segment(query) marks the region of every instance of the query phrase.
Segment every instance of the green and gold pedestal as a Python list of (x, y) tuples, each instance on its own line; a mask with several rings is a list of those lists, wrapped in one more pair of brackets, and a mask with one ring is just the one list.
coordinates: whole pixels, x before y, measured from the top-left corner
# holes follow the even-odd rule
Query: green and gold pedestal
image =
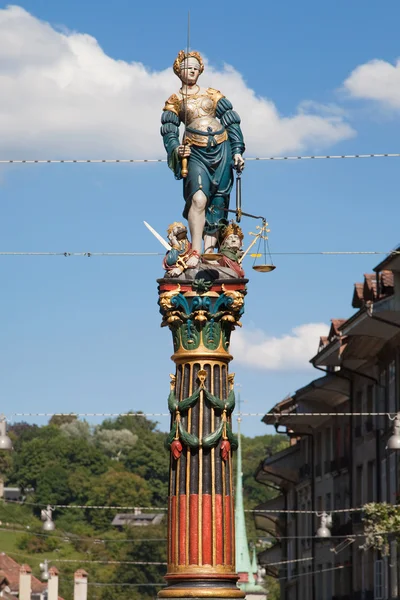
[(171, 388), (168, 402), (171, 415), (171, 430), (167, 441), (171, 454), (168, 511), (168, 551), (167, 586), (157, 595), (161, 598), (244, 598), (244, 593), (236, 586), (234, 514), (232, 467), (232, 451), (237, 448), (237, 441), (231, 430), (231, 415), (234, 408), (234, 375), (229, 374), (229, 363), (232, 359), (229, 349), (231, 331), (239, 324), (243, 312), (247, 279), (229, 279), (210, 281), (201, 279), (177, 281), (170, 279), (159, 279), (159, 302), (163, 326), (168, 326), (172, 332), (174, 348), (172, 359), (176, 365), (176, 373), (171, 378)]

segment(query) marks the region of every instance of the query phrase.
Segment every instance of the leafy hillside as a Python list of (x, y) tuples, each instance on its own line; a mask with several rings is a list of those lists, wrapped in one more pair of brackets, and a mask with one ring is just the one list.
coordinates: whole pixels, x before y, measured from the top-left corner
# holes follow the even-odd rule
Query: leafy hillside
[[(118, 532), (110, 524), (118, 510), (89, 508), (96, 506), (150, 506), (161, 509), (165, 508), (168, 490), (169, 453), (164, 448), (165, 434), (157, 430), (157, 424), (142, 416), (129, 416), (106, 420), (96, 428), (72, 416), (52, 418), (48, 425), (40, 427), (19, 422), (9, 428), (15, 451), (8, 454), (0, 452), (0, 470), (7, 485), (19, 485), (25, 490), (25, 504), (0, 503), (0, 550), (8, 553), (20, 563), (24, 562), (31, 565), (36, 576), (40, 576), (39, 564), (45, 557), (60, 570), (60, 595), (69, 600), (72, 596), (72, 574), (78, 567), (88, 570), (91, 595), (97, 600), (153, 598), (159, 589), (145, 585), (151, 582), (162, 583), (165, 565), (131, 564), (138, 562), (166, 562), (166, 519), (158, 526), (134, 527)], [(254, 473), (268, 446), (277, 452), (285, 443), (285, 438), (267, 435), (253, 438), (242, 437), (245, 508), (252, 508), (272, 495), (272, 490), (255, 482)], [(45, 534), (41, 528), (40, 505), (49, 504), (78, 505), (83, 508), (57, 509), (54, 513), (56, 531)], [(255, 531), (251, 514), (247, 514), (249, 540), (256, 542), (259, 536)]]

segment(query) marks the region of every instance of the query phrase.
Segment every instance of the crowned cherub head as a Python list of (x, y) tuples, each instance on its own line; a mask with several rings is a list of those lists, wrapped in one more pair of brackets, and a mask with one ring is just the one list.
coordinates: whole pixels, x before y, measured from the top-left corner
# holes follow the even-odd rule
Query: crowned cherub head
[(242, 249), (244, 235), (242, 230), (238, 224), (234, 222), (230, 222), (224, 229), (222, 233), (222, 238), (220, 246), (221, 250), (226, 249), (238, 252)]

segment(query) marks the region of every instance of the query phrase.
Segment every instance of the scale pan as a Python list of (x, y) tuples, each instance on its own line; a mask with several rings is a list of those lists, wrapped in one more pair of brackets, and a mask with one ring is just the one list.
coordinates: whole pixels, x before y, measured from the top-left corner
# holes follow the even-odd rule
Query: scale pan
[(215, 261), (220, 259), (224, 256), (222, 254), (218, 253), (206, 253), (201, 255), (202, 259), (206, 261)]
[(269, 272), (273, 271), (276, 267), (275, 265), (262, 264), (260, 265), (256, 265), (252, 267), (255, 271), (262, 272)]

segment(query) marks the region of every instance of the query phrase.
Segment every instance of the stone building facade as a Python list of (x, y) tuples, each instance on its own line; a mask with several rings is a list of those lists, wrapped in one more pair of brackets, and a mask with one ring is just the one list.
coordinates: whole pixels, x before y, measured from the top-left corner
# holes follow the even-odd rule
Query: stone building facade
[[(283, 510), (328, 512), (362, 506), (371, 502), (398, 503), (400, 452), (386, 449), (388, 439), (392, 433), (393, 423), (387, 416), (356, 416), (347, 413), (389, 413), (393, 416), (400, 411), (400, 254), (393, 253), (374, 269), (374, 274), (366, 274), (362, 283), (355, 284), (351, 306), (357, 311), (348, 319), (333, 319), (328, 336), (320, 339), (317, 354), (310, 361), (322, 375), (274, 406), (262, 420), (290, 437), (290, 448), (262, 460), (256, 474), (256, 480), (277, 489), (278, 497), (258, 506), (255, 516), (256, 526), (274, 540), (272, 546), (258, 556), (270, 575), (280, 578), (282, 600), (385, 600), (399, 597), (400, 574), (396, 541), (390, 542), (390, 555), (384, 558), (376, 550), (363, 550), (362, 511), (332, 513), (331, 539), (319, 539), (315, 537), (321, 518), (309, 513), (267, 512)], [(278, 568), (267, 564), (290, 560)], [(331, 413), (333, 416), (321, 416), (317, 413)], [(310, 416), (297, 416), (306, 412)]]

